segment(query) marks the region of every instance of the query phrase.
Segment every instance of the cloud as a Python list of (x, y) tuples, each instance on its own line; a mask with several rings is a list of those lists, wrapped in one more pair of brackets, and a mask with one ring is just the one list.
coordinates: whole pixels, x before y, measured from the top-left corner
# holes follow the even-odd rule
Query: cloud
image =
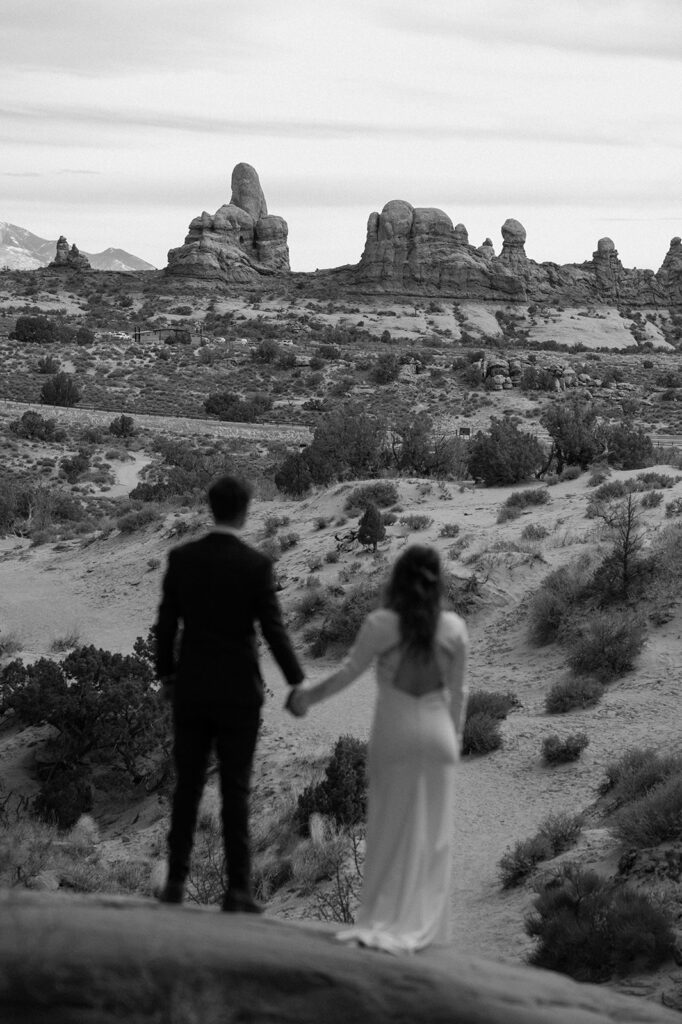
[(383, 0), (376, 13), (383, 26), (415, 34), (466, 39), (490, 48), (497, 43), (514, 45), (547, 47), (555, 50), (681, 61), (682, 57), (682, 5), (676, 0), (531, 0), (461, 0), (455, 5), (447, 5), (438, 0), (423, 0), (418, 7), (405, 3), (401, 5)]
[(259, 42), (258, 22), (267, 16), (271, 0), (193, 0), (115, 0), (72, 0), (58, 4), (48, 0), (2, 0), (3, 66), (82, 74), (111, 75), (121, 71), (224, 66), (226, 61), (237, 61), (258, 53)]
[(652, 143), (665, 148), (682, 148), (682, 140), (661, 128), (654, 121), (638, 126), (636, 140), (631, 122), (615, 128), (558, 126), (513, 124), (506, 117), (504, 122), (478, 125), (416, 122), (400, 123), (331, 120), (263, 119), (229, 118), (151, 110), (90, 107), (64, 104), (44, 105), (34, 104), (21, 107), (0, 107), (0, 121), (26, 126), (26, 142), (41, 142), (27, 122), (62, 123), (72, 126), (89, 126), (157, 129), (204, 135), (235, 135), (247, 137), (324, 140), (353, 138), (373, 140), (412, 139), (476, 141), (627, 147)]
[(43, 176), (41, 172), (30, 171), (12, 172), (2, 171), (4, 172), (0, 172), (0, 177), (17, 178), (37, 178)]

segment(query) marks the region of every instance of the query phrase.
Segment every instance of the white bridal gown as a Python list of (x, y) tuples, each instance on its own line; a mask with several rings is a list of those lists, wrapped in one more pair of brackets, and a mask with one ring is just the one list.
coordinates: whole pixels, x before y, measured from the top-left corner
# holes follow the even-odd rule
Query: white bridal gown
[(377, 659), (377, 700), (368, 751), (368, 821), (361, 905), (355, 925), (337, 934), (341, 941), (353, 941), (394, 953), (415, 951), (432, 943), (446, 943), (449, 937), (451, 850), (455, 794), (455, 769), (460, 752), (451, 713), (453, 690), (458, 687), (463, 704), (467, 701), (462, 669), (468, 640), (463, 619), (451, 612), (442, 612), (437, 627), (435, 656), (426, 685), (439, 687), (416, 697), (406, 689), (419, 689), (404, 670), (397, 613), (381, 608), (367, 617), (341, 670), (349, 683)]

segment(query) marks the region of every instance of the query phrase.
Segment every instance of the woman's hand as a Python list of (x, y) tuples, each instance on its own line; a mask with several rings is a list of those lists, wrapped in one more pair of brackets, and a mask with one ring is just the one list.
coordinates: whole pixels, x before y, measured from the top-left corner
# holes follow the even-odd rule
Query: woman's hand
[(307, 692), (300, 687), (296, 687), (290, 693), (285, 705), (287, 710), (296, 717), (303, 717), (307, 713), (310, 703)]

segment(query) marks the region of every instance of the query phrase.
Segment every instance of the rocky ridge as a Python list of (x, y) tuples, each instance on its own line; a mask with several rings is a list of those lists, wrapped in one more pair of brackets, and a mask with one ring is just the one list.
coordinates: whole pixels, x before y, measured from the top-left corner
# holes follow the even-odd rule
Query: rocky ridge
[[(525, 255), (526, 230), (519, 221), (509, 217), (501, 227), (502, 247), (498, 256), (489, 237), (478, 247), (470, 243), (465, 224), (453, 224), (448, 214), (437, 208), (419, 208), (403, 200), (390, 200), (380, 212), (370, 213), (363, 253), (358, 264), (296, 276), (297, 283), (307, 282), (313, 291), (334, 288), (352, 292), (398, 295), (420, 295), (480, 300), (555, 303), (582, 305), (597, 303), (639, 306), (682, 305), (682, 243), (675, 237), (659, 271), (624, 268), (611, 238), (600, 238), (591, 259), (579, 264), (536, 263)], [(205, 212), (191, 222), (184, 245), (169, 252), (166, 274), (250, 286), (274, 275), (284, 281), (290, 276), (286, 221), (269, 215), (256, 170), (248, 164), (238, 164), (232, 174), (232, 199), (212, 216)]]
[(184, 244), (169, 251), (166, 271), (169, 275), (224, 281), (231, 284), (252, 284), (262, 277), (290, 271), (287, 241), (288, 227), (283, 218), (268, 214), (267, 206), (257, 173), (249, 164), (241, 163), (234, 168), (231, 181), (232, 195), (229, 203), (221, 206), (213, 216), (205, 211), (191, 221)]

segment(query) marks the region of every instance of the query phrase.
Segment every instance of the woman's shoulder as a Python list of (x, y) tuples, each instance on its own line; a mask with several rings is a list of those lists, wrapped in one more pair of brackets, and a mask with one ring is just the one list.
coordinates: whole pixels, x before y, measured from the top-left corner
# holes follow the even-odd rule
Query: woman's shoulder
[(453, 611), (441, 611), (438, 626), (438, 638), (446, 642), (467, 639), (467, 631), (465, 623), (461, 616)]

